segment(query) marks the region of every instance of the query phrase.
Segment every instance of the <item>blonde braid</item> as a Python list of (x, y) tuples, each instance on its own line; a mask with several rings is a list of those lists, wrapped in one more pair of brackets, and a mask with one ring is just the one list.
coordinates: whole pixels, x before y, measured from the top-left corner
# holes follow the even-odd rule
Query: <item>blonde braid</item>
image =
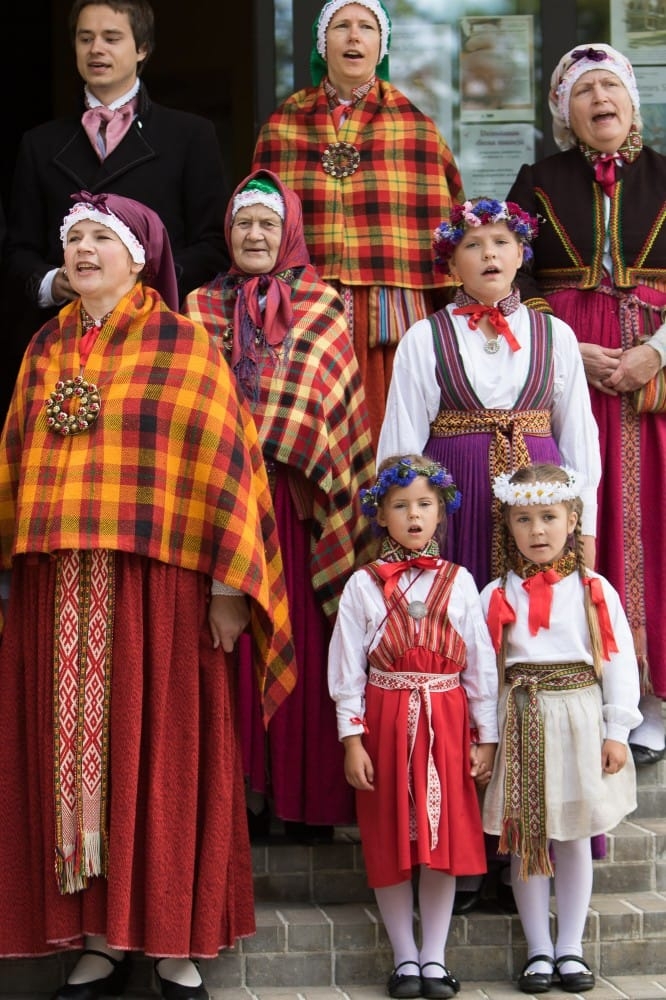
[[(514, 565), (517, 552), (514, 539), (509, 530), (507, 521), (506, 510), (502, 510), (501, 519), (499, 526), (499, 560), (500, 580), (499, 585), (502, 589), (506, 588), (508, 574)], [(505, 682), (506, 660), (508, 639), (507, 635), (508, 625), (504, 624), (502, 631), (502, 639), (500, 648), (497, 654), (498, 680), (501, 689)]]
[[(597, 679), (601, 679), (603, 658), (602, 651), (603, 647), (598, 615), (598, 611), (591, 598), (590, 587), (583, 585), (585, 611), (589, 634), (595, 674)], [(587, 576), (587, 569), (585, 563), (581, 521), (580, 514), (574, 530), (575, 548), (577, 571), (582, 582)]]

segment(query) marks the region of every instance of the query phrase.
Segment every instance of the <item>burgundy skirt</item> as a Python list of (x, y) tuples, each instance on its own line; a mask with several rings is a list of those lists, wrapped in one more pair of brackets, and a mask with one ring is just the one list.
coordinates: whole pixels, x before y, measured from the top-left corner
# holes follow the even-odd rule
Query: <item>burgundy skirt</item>
[(81, 946), (85, 934), (104, 934), (112, 947), (158, 956), (209, 957), (255, 930), (251, 860), (246, 824), (240, 746), (235, 709), (234, 666), (223, 651), (213, 649), (207, 621), (207, 583), (202, 575), (120, 552), (116, 556), (116, 588), (109, 733), (109, 876), (93, 878), (86, 890), (61, 896), (55, 877), (53, 663), (55, 560), (45, 556), (16, 558), (0, 654), (0, 866), (4, 876), (0, 902), (0, 955), (6, 957), (37, 955)]

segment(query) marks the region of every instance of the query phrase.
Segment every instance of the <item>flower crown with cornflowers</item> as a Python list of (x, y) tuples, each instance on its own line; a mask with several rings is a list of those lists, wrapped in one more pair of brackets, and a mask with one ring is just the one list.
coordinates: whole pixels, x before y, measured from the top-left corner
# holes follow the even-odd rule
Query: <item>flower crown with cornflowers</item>
[(544, 481), (530, 482), (512, 482), (512, 473), (505, 473), (493, 478), (493, 494), (501, 503), (512, 506), (547, 505), (573, 500), (580, 497), (580, 490), (575, 471), (569, 467), (561, 469), (568, 477), (566, 482), (561, 481), (549, 482)]
[(360, 491), (361, 507), (364, 514), (370, 518), (376, 518), (378, 509), (382, 500), (392, 487), (408, 487), (418, 476), (422, 476), (441, 493), (445, 503), (446, 514), (451, 514), (459, 508), (462, 497), (446, 468), (435, 462), (416, 465), (410, 457), (404, 457), (381, 471), (374, 486)]
[(530, 261), (534, 255), (529, 242), (538, 234), (538, 220), (521, 209), (519, 205), (512, 201), (502, 202), (494, 199), (482, 198), (475, 201), (468, 200), (461, 205), (455, 205), (451, 210), (448, 221), (444, 221), (434, 230), (432, 246), (435, 255), (434, 262), (436, 267), (444, 271), (448, 271), (448, 263), (467, 229), (503, 222), (519, 239), (524, 246), (524, 261)]

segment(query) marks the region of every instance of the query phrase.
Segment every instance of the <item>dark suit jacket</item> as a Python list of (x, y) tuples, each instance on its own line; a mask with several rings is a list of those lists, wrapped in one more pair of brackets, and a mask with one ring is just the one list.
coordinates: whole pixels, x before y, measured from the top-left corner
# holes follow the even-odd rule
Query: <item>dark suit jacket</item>
[(10, 275), (23, 281), (35, 302), (37, 289), (47, 271), (62, 264), (60, 225), (72, 204), (70, 195), (78, 191), (111, 192), (144, 202), (161, 216), (170, 237), (176, 265), (181, 297), (229, 267), (224, 234), (224, 217), (228, 196), (219, 146), (212, 122), (199, 116), (153, 104), (142, 84), (137, 118), (117, 148), (101, 163), (80, 122), (80, 116), (54, 120), (33, 128), (23, 136), (17, 157), (9, 217), (7, 264)]
[(8, 218), (8, 235), (5, 256), (3, 343), (5, 371), (0, 388), (0, 406), (6, 405), (22, 354), (32, 334), (57, 311), (37, 308), (37, 292), (45, 273), (63, 263), (60, 229), (63, 218), (72, 204), (71, 195), (78, 191), (113, 192), (145, 203), (160, 215), (171, 238), (181, 299), (190, 291), (228, 269), (229, 262), (224, 234), (224, 217), (229, 194), (213, 123), (202, 117), (152, 103), (142, 83), (137, 117), (120, 145), (101, 163), (80, 122), (80, 114), (50, 121), (25, 132), (18, 151)]

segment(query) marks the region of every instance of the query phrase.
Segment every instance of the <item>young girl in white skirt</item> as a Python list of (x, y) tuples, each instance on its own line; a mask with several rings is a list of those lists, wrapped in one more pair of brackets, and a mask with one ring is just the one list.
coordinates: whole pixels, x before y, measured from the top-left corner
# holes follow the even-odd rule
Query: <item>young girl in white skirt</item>
[[(518, 979), (519, 990), (531, 994), (547, 992), (558, 979), (563, 990), (578, 993), (594, 988), (595, 977), (582, 957), (582, 937), (592, 890), (593, 871), (589, 837), (613, 829), (636, 805), (635, 770), (627, 745), (629, 732), (640, 722), (638, 669), (630, 629), (618, 595), (605, 578), (584, 567), (580, 525), (582, 508), (575, 472), (549, 463), (529, 466), (495, 478), (493, 492), (503, 507), (504, 572), (481, 592), (482, 602), (498, 658), (500, 682), (500, 743), (483, 805), (484, 830), (500, 836), (500, 851), (511, 853), (512, 887), (527, 942), (527, 961)], [(558, 921), (557, 941), (551, 939), (549, 912), (551, 878), (554, 882)]]

